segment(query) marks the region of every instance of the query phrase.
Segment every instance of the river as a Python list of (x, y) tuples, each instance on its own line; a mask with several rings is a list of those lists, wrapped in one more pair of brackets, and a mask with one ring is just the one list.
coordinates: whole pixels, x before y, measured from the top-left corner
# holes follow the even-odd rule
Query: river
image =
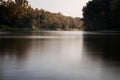
[(110, 32), (93, 32), (63, 31), (47, 31), (39, 32), (35, 31), (37, 32), (0, 32), (0, 80), (119, 80), (120, 78), (120, 33)]

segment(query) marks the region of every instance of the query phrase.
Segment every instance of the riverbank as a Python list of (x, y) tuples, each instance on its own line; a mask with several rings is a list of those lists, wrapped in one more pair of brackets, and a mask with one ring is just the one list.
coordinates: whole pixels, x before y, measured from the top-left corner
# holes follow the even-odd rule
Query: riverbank
[(32, 31), (39, 31), (37, 32), (42, 31), (83, 31), (80, 29), (57, 29), (55, 30), (51, 29), (53, 30), (49, 29), (38, 29), (38, 30), (28, 27), (30, 28), (25, 28), (17, 27), (13, 27), (5, 25), (0, 25), (0, 31), (4, 31), (2, 32), (6, 31), (4, 32), (9, 31), (13, 31), (14, 32), (21, 31), (19, 32), (24, 31), (22, 32), (27, 31), (25, 32)]

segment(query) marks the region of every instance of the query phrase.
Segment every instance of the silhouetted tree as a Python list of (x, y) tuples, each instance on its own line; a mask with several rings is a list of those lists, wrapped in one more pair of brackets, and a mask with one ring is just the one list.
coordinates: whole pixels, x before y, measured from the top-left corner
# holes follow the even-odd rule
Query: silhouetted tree
[(120, 11), (119, 7), (120, 5), (120, 1), (118, 0), (94, 0), (90, 1), (86, 4), (88, 5), (83, 8), (83, 13), (85, 25), (84, 30), (93, 30), (91, 31), (98, 30), (120, 30), (120, 26), (119, 28), (120, 22), (120, 13), (119, 15)]

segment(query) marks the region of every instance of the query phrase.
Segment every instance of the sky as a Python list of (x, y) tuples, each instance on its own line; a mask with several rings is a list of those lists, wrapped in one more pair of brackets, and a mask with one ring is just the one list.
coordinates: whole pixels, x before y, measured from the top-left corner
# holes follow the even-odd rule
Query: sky
[(82, 17), (82, 11), (83, 5), (84, 7), (89, 0), (28, 0), (30, 5), (34, 8), (42, 9), (47, 10), (51, 12), (56, 13), (60, 12), (64, 15), (67, 16), (78, 17)]

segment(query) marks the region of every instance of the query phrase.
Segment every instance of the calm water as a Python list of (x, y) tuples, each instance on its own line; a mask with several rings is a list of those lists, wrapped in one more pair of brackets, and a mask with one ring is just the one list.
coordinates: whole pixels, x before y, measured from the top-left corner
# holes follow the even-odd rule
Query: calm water
[(16, 33), (4, 32), (0, 32), (0, 80), (120, 80), (120, 34), (118, 33), (102, 33), (82, 32), (28, 32)]

